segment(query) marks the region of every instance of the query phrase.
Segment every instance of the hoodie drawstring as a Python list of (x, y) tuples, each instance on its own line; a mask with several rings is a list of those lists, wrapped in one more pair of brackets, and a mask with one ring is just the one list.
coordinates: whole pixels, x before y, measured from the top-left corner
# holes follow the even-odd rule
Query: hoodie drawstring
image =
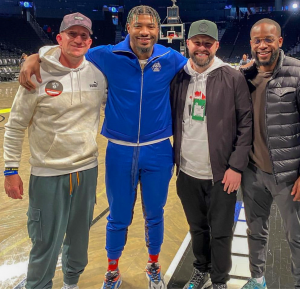
[(73, 71), (72, 69), (70, 73), (71, 83), (71, 87), (72, 91), (71, 98), (71, 106), (73, 103), (73, 91), (74, 93), (73, 86)]
[(79, 179), (79, 172), (77, 172), (77, 179), (78, 187), (80, 182)]
[(77, 76), (78, 74), (77, 81), (78, 79), (78, 84), (80, 95), (80, 104), (82, 102), (81, 99), (82, 90), (81, 89), (81, 77), (80, 70), (79, 68), (78, 72)]
[(194, 99), (196, 90), (197, 80), (198, 82), (197, 76), (198, 75), (194, 76), (195, 80), (193, 87), (192, 94), (192, 101), (189, 116), (190, 114), (189, 121), (189, 126), (192, 126), (192, 117), (193, 109)]
[[(70, 196), (72, 196), (73, 187), (72, 182), (72, 173), (69, 174), (70, 184)], [(76, 172), (77, 182), (78, 187), (80, 183), (79, 175), (79, 172)]]
[(73, 103), (74, 88), (73, 85), (73, 76), (75, 71), (77, 78), (77, 82), (79, 90), (80, 96), (80, 103), (82, 103), (82, 97), (81, 80), (81, 76), (80, 71), (81, 69), (74, 70), (72, 69), (70, 73), (71, 83), (72, 94), (71, 95), (71, 106)]

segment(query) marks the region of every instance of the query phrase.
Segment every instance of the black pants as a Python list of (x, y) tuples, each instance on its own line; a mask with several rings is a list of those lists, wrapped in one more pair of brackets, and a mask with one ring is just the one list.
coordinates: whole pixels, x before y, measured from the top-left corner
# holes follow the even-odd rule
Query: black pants
[(221, 283), (225, 284), (229, 279), (229, 274), (232, 265), (231, 256), (231, 248), (233, 233), (234, 218), (236, 198), (236, 192), (228, 194), (224, 190), (224, 186), (221, 181), (217, 182), (213, 185), (211, 180), (203, 180), (194, 178), (180, 171), (177, 181), (177, 193), (181, 200), (190, 228), (193, 252), (195, 256), (194, 267), (203, 272), (211, 272), (211, 278), (213, 283)]

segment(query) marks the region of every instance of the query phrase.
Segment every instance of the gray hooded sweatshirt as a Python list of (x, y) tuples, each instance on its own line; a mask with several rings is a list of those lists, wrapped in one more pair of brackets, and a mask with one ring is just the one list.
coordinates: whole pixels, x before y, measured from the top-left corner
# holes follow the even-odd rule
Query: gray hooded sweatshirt
[(191, 79), (188, 87), (183, 118), (183, 131), (182, 138), (181, 157), (180, 170), (192, 177), (199, 179), (213, 179), (213, 177), (210, 160), (208, 144), (207, 123), (206, 115), (204, 115), (204, 121), (196, 120), (192, 118), (192, 104), (194, 103), (194, 99), (206, 99), (206, 85), (208, 74), (214, 70), (222, 66), (228, 65), (218, 58), (216, 56), (212, 65), (202, 73), (199, 73), (191, 67), (191, 60), (188, 61), (184, 68), (185, 72), (191, 76)]

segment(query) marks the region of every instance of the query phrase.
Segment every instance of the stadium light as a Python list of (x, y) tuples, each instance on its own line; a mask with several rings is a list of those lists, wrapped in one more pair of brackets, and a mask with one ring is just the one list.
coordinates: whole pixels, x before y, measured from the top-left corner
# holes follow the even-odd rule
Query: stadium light
[(296, 9), (297, 7), (298, 9), (298, 5), (299, 4), (296, 3), (292, 4), (292, 8)]

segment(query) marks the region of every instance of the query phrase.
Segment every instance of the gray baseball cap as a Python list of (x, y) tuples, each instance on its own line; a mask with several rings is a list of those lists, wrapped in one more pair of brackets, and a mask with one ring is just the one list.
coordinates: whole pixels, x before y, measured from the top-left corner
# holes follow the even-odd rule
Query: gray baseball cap
[(193, 36), (200, 35), (206, 35), (211, 37), (218, 41), (218, 29), (216, 24), (215, 23), (208, 20), (198, 20), (200, 21), (193, 22), (190, 27), (188, 35), (188, 39), (192, 38)]
[(76, 13), (65, 15), (61, 24), (59, 32), (61, 32), (71, 27), (76, 25), (84, 27), (89, 30), (90, 34), (93, 34), (92, 27), (92, 23), (90, 19), (82, 14), (78, 12)]

